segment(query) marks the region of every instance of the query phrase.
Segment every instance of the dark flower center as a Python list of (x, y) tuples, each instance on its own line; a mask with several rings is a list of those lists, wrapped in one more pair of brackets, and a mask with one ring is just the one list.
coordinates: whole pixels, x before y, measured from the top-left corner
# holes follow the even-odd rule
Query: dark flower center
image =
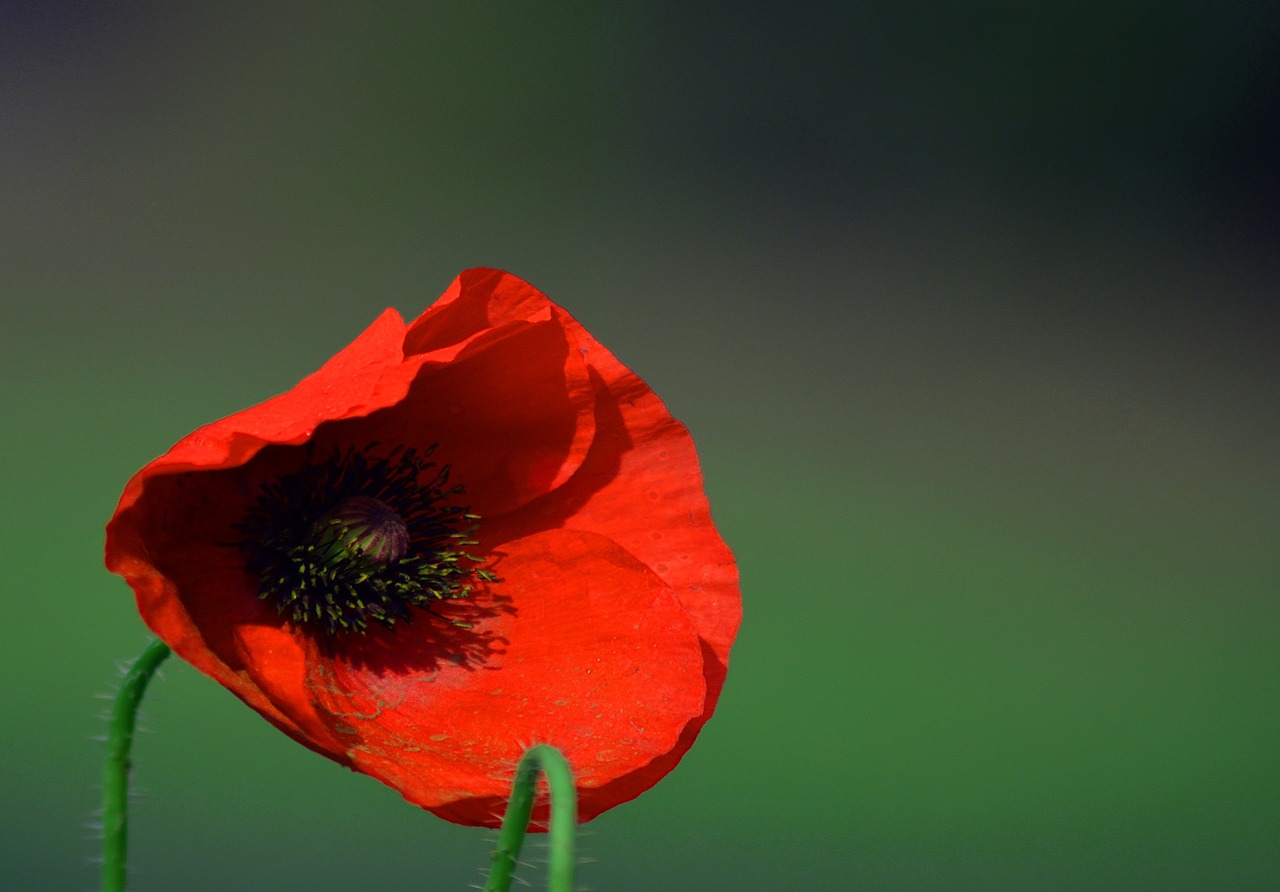
[(236, 528), (242, 538), (237, 542), (249, 572), (259, 580), (259, 598), (274, 603), (278, 612), (297, 625), (328, 636), (365, 632), (372, 621), (393, 629), (398, 621), (410, 622), (412, 608), (428, 609), (437, 601), (467, 597), (475, 580), (493, 581), (493, 574), (474, 566), (482, 560), (467, 553), (479, 518), (451, 501), (462, 493), (462, 486), (448, 487), (449, 468), (426, 460), (432, 452), (395, 447), (385, 457), (374, 454), (375, 443), (361, 451), (335, 449), (328, 457), (268, 482)]

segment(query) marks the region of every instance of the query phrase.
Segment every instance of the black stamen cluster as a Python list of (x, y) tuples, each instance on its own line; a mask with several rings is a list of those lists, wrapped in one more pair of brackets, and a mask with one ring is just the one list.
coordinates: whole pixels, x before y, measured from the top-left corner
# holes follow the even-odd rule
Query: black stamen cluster
[[(384, 455), (375, 454), (376, 442), (363, 450), (335, 448), (328, 456), (264, 484), (259, 496), (236, 527), (247, 570), (260, 581), (259, 597), (275, 604), (277, 611), (295, 624), (328, 636), (365, 632), (372, 621), (391, 629), (400, 621), (411, 621), (411, 608), (427, 608), (436, 601), (467, 597), (475, 579), (493, 580), (492, 574), (473, 566), (481, 560), (466, 553), (479, 518), (449, 501), (462, 493), (462, 486), (448, 487), (449, 468), (427, 460), (435, 446), (423, 451), (397, 446)], [(408, 532), (409, 544), (402, 557), (387, 561), (372, 560), (358, 549), (334, 548), (334, 538), (321, 522), (335, 507), (358, 495), (378, 500), (398, 514)]]

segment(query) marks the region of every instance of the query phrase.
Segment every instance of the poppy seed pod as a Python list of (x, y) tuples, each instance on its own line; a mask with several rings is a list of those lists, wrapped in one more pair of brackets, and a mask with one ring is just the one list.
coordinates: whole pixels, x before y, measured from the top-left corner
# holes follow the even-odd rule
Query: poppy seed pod
[(397, 562), (407, 554), (411, 543), (408, 527), (398, 513), (383, 501), (369, 496), (357, 495), (345, 499), (324, 515), (313, 528), (312, 535), (318, 546), (334, 550), (341, 559), (351, 558), (362, 561), (373, 567), (382, 567)]

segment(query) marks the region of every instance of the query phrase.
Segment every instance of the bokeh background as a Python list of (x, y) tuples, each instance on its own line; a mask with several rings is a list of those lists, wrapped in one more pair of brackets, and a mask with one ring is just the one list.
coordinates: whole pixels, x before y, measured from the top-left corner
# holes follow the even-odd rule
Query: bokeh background
[[(1280, 465), (1280, 315), (1280, 8), (1274, 2), (872, 3), (853, 4), (519, 3), (344, 4), (5, 3), (0, 14), (0, 424), (4, 424), (0, 662), (7, 706), (1, 738), (0, 887), (27, 890), (93, 889), (101, 696), (147, 638), (125, 584), (101, 570), (102, 528), (127, 477), (192, 428), (292, 386), (391, 304), (413, 317), (466, 266), (500, 265), (541, 286), (652, 384), (698, 439), (717, 522), (740, 559), (746, 614), (722, 707), (684, 763), (655, 790), (587, 826), (581, 880), (586, 889), (1177, 890), (1280, 888)], [(212, 682), (175, 662), (149, 695), (137, 748), (132, 890), (461, 889), (479, 882), (493, 835), (447, 824), (290, 742)]]

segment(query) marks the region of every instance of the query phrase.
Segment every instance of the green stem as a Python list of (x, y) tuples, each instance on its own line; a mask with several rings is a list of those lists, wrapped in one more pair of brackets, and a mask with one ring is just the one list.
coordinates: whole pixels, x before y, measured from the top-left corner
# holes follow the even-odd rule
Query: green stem
[(539, 772), (546, 774), (551, 796), (548, 883), (549, 892), (572, 892), (574, 877), (574, 837), (577, 815), (576, 793), (569, 767), (562, 754), (552, 746), (538, 745), (526, 752), (518, 767), (509, 804), (500, 831), (497, 849), (492, 854), (493, 863), (483, 892), (509, 892), (515, 868), (524, 840), (534, 803)]
[(129, 774), (131, 766), (130, 755), (138, 709), (148, 684), (159, 666), (172, 652), (165, 643), (157, 639), (150, 643), (128, 669), (114, 702), (107, 738), (107, 752), (103, 784), (103, 845), (102, 892), (124, 892), (126, 883), (127, 816)]

